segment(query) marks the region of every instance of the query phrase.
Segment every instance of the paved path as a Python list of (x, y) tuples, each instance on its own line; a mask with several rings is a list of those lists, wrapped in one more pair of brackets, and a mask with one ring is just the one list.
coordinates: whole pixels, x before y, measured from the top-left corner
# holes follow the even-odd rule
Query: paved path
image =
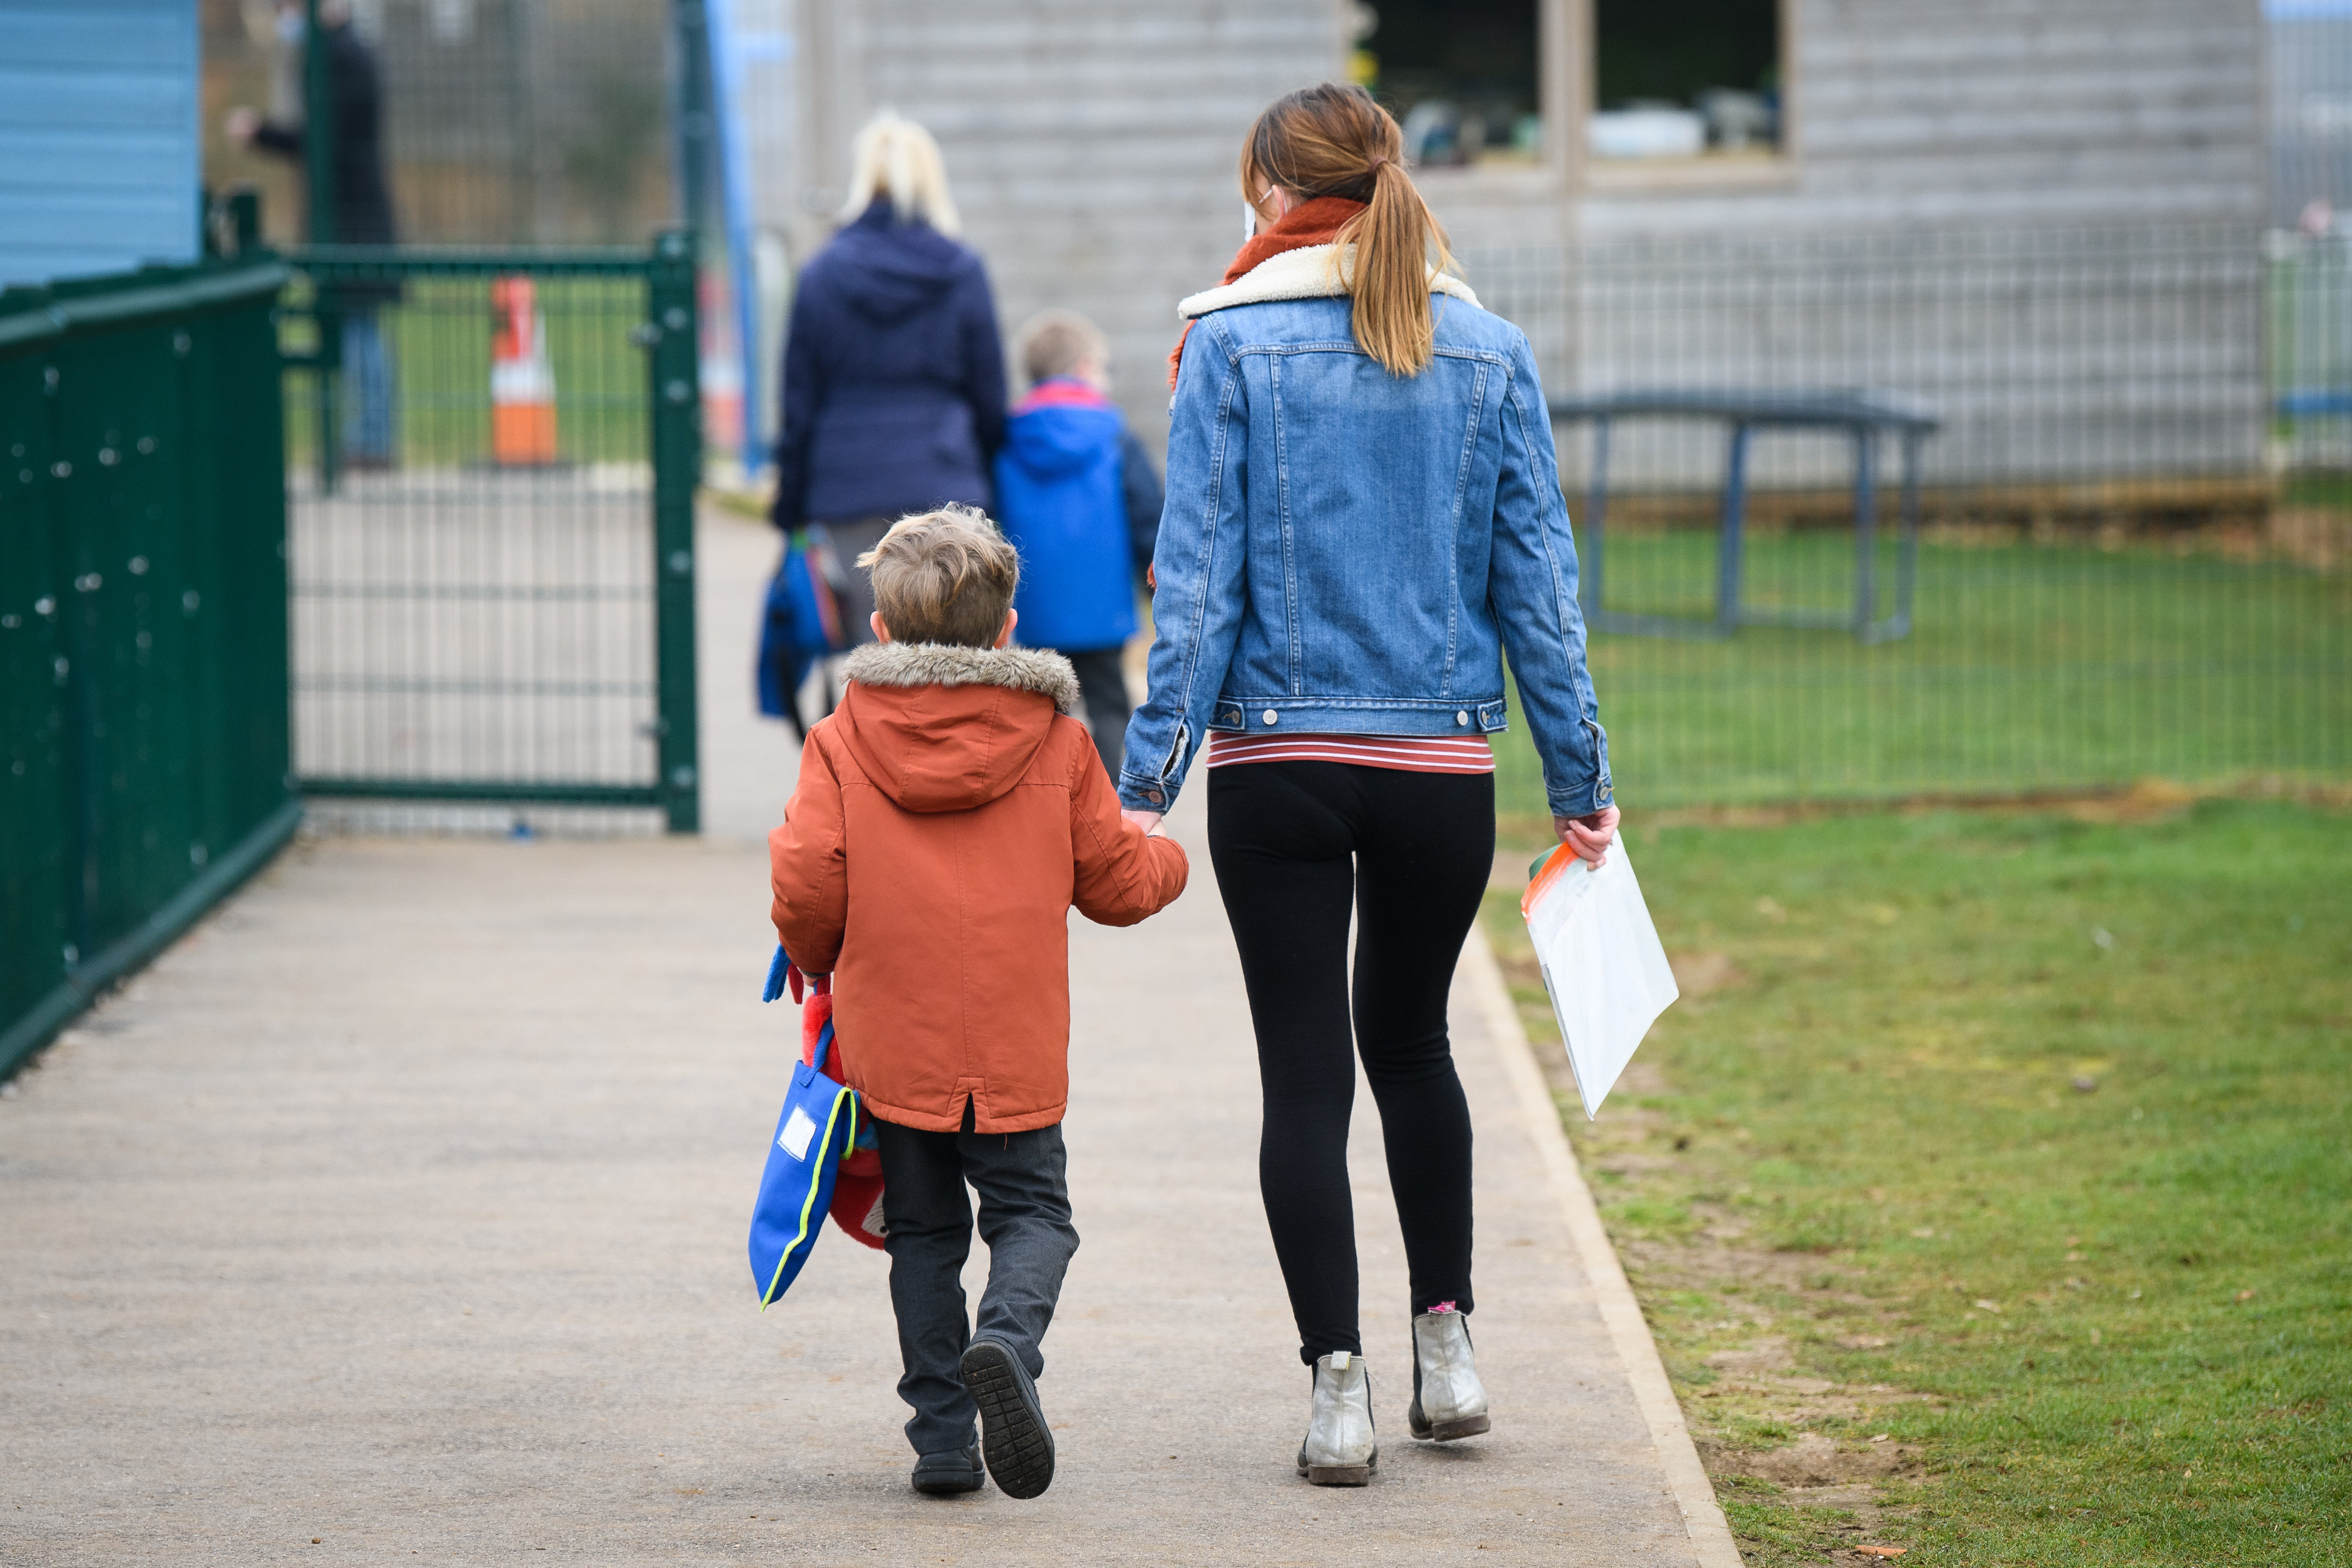
[(758, 1313), (742, 1236), (796, 1020), (755, 1000), (767, 953), (763, 856), (742, 842), (328, 841), (303, 845), (59, 1044), (0, 1108), (1, 1563), (560, 1561), (588, 1563), (1289, 1563), (1477, 1562), (1606, 1565), (1736, 1563), (1709, 1500), (1687, 1528), (1674, 1496), (1705, 1498), (1686, 1442), (1652, 1437), (1675, 1419), (1643, 1331), (1560, 1157), (1527, 1115), (1534, 1072), (1520, 1047), (1490, 1030), (1492, 971), (1469, 964), (1455, 1005), (1456, 1047), (1478, 1123), (1480, 1349), (1497, 1422), (1492, 1436), (1440, 1450), (1409, 1441), (1406, 1286), (1369, 1093), (1360, 1095), (1353, 1156), (1382, 1467), (1365, 1491), (1307, 1489), (1290, 1469), (1307, 1394), (1255, 1187), (1255, 1065), (1236, 966), (1203, 851), (1188, 897), (1149, 925), (1121, 933), (1076, 922), (1071, 1176), (1081, 1237), (1041, 1383), (1063, 1464), (1045, 1499), (927, 1500), (909, 1493), (882, 1257), (830, 1232), (790, 1296)]

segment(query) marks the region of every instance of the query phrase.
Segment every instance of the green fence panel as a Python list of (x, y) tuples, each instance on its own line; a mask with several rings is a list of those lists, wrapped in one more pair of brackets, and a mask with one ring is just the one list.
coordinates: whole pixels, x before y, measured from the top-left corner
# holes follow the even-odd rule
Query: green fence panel
[(683, 833), (698, 828), (692, 502), (700, 470), (697, 308), (691, 239), (666, 234), (646, 249), (478, 251), (326, 247), (302, 251), (281, 309), (294, 362), (284, 405), (293, 411), (291, 575), (297, 773), (306, 795), (450, 805), (633, 807)]
[(9, 894), (0, 910), (0, 1075), (11, 1071), (109, 984), (145, 961), (277, 849), (299, 822), (289, 755), (283, 431), (274, 305), (287, 269), (267, 259), (233, 266), (159, 269), (0, 294), (0, 705), (6, 773), (0, 779), (0, 850)]

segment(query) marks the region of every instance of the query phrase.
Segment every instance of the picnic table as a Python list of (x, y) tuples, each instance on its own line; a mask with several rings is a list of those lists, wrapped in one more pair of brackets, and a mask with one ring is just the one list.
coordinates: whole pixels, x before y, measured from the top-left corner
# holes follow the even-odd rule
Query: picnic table
[[(1549, 410), (1555, 426), (1588, 423), (1593, 426), (1580, 601), (1588, 625), (1594, 629), (1645, 636), (1705, 638), (1728, 637), (1743, 624), (1849, 630), (1863, 643), (1903, 638), (1911, 627), (1919, 515), (1919, 461), (1922, 446), (1939, 424), (1931, 415), (1884, 395), (1857, 390), (1767, 392), (1722, 389), (1630, 391), (1554, 400)], [(1612, 421), (1636, 417), (1715, 420), (1729, 426), (1728, 450), (1718, 525), (1715, 614), (1710, 619), (1609, 611), (1602, 608), (1609, 441)], [(1850, 610), (1748, 605), (1742, 595), (1749, 447), (1757, 431), (1778, 429), (1827, 429), (1849, 432), (1853, 445), (1853, 514), (1855, 542), (1854, 595)], [(1881, 437), (1893, 437), (1901, 449), (1899, 536), (1891, 607), (1881, 615), (1877, 574), (1878, 449)]]

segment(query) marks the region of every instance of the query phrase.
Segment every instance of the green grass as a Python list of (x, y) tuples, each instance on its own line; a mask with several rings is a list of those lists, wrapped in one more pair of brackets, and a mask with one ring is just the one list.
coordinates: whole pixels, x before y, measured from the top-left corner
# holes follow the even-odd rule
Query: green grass
[[(1620, 795), (1645, 805), (2024, 793), (2116, 784), (2151, 774), (2216, 784), (2254, 773), (2337, 777), (2352, 767), (2352, 572), (2320, 573), (2281, 559), (2243, 560), (2136, 544), (2122, 548), (1937, 542), (1921, 547), (1915, 630), (1906, 639), (1867, 647), (1843, 632), (1750, 627), (1720, 643), (1596, 634), (1590, 653)], [(1609, 607), (1704, 616), (1713, 574), (1711, 532), (1671, 529), (1609, 540)], [(1845, 602), (1851, 587), (1851, 545), (1837, 533), (1808, 531), (1758, 534), (1748, 548), (1750, 603), (1820, 608)], [(1541, 777), (1521, 721), (1497, 745), (1504, 809), (1540, 812)]]
[[(489, 385), (493, 321), (488, 277), (425, 276), (410, 279), (401, 301), (380, 313), (397, 375), (399, 459), (408, 468), (452, 468), (488, 463), (491, 454)], [(535, 300), (545, 323), (548, 356), (555, 385), (559, 450), (565, 460), (576, 462), (649, 462), (649, 372), (645, 353), (629, 336), (646, 319), (643, 279), (597, 277), (541, 277), (535, 280)], [(308, 467), (317, 447), (307, 374), (288, 377), (289, 461)], [(306, 321), (296, 317), (287, 334), (289, 348), (308, 349), (311, 340)]]
[[(1634, 826), (1630, 845), (1664, 940), (1689, 980), (1596, 1124), (1568, 1121), (1751, 1563), (1809, 1563), (1863, 1539), (1908, 1545), (1920, 1564), (2352, 1564), (2352, 817), (2288, 803), (2210, 800), (2160, 820), (2095, 823), (2060, 815), (1945, 813), (1832, 817), (1758, 828)], [(1510, 894), (1494, 895), (1487, 914), (1534, 1035), (1555, 1039)], [(1855, 1487), (1827, 1494), (1768, 1479), (1809, 1450)]]

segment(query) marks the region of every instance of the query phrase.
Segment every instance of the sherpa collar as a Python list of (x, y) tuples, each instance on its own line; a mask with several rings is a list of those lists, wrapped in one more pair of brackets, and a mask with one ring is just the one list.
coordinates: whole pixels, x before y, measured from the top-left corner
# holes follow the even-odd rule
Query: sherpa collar
[[(1221, 310), (1255, 302), (1343, 296), (1349, 294), (1355, 247), (1327, 244), (1287, 250), (1268, 258), (1236, 280), (1185, 298), (1177, 307), (1180, 317), (1188, 321)], [(1456, 277), (1431, 269), (1430, 290), (1462, 299), (1475, 308), (1479, 302), (1471, 287)]]
[(983, 648), (939, 644), (876, 643), (860, 646), (846, 658), (845, 674), (849, 680), (874, 687), (900, 687), (987, 685), (1038, 693), (1051, 700), (1060, 714), (1074, 714), (1079, 702), (1079, 688), (1073, 668), (1064, 656), (1047, 651), (1018, 647)]

